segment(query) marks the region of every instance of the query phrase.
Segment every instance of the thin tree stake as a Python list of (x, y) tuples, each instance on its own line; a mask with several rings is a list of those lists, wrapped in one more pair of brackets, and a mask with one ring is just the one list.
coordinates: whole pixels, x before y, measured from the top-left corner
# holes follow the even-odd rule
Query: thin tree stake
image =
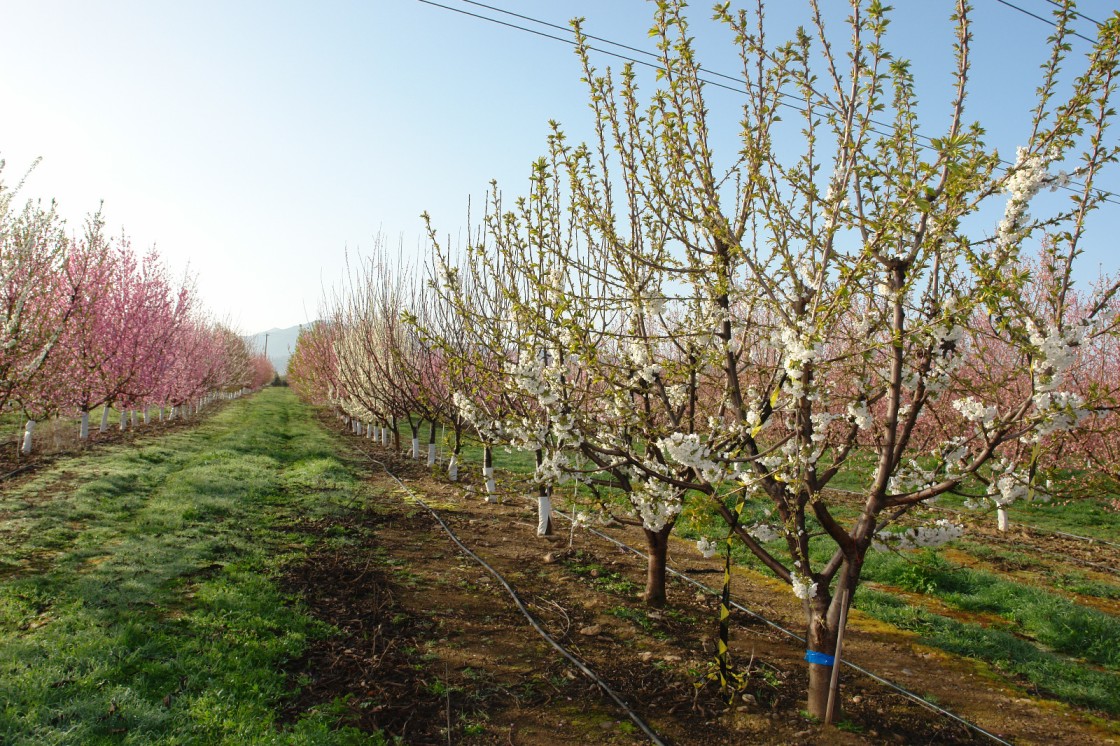
[(837, 639), (834, 654), (833, 668), (831, 678), (824, 723), (831, 726), (838, 692), (840, 667), (843, 639), (849, 602), (849, 589), (845, 586), (838, 626)]

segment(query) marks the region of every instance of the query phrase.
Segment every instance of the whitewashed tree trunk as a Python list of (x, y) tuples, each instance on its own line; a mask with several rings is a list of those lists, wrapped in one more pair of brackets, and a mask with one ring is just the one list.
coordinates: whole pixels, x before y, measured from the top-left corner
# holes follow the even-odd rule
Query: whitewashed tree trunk
[(119, 422), (119, 430), (124, 432), (127, 428), (127, 412), (122, 410), (120, 413)]
[(494, 476), (494, 471), (493, 467), (483, 467), (483, 473), (487, 495), (485, 499), (487, 503), (495, 503), (500, 501), (496, 493), (496, 482)]
[(139, 418), (137, 410), (133, 409), (131, 412), (131, 426), (134, 430), (138, 426)]
[(547, 495), (538, 495), (538, 519), (537, 536), (544, 536), (549, 535), (551, 531), (552, 507), (551, 498)]
[(429, 443), (428, 448), (427, 465), (429, 468), (434, 466), (436, 462), (437, 452), (436, 443)]
[(381, 442), (382, 446), (389, 446), (389, 431), (387, 427), (381, 427)]
[(456, 455), (453, 454), (448, 464), (448, 476), (450, 480), (454, 482), (458, 480), (458, 460)]
[(420, 453), (420, 441), (418, 437), (411, 438), (411, 459), (419, 459)]
[(1009, 527), (1009, 520), (1006, 507), (1002, 506), (997, 506), (997, 522), (998, 530), (1005, 533)]
[(33, 432), (36, 424), (35, 420), (29, 420), (26, 422), (22, 447), (21, 451), (23, 455), (30, 455), (32, 451)]
[(145, 425), (150, 424), (150, 407), (145, 406), (143, 413), (143, 421)]
[(108, 428), (109, 409), (109, 405), (107, 403), (103, 405), (103, 409), (101, 421), (100, 426), (100, 432), (103, 433), (107, 432)]
[(89, 412), (84, 410), (81, 414), (80, 433), (80, 440), (88, 440), (89, 436)]

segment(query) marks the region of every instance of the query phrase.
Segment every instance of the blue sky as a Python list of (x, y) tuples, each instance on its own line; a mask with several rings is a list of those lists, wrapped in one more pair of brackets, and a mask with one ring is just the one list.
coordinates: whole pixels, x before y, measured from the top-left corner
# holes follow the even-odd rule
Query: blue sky
[[(587, 138), (591, 119), (571, 46), (411, 0), (333, 2), (0, 0), (0, 156), (7, 161), (3, 179), (14, 184), (37, 156), (44, 159), (25, 184), (24, 197), (55, 198), (73, 228), (102, 201), (110, 227), (127, 231), (137, 249), (155, 244), (176, 274), (191, 268), (206, 307), (247, 334), (315, 319), (323, 291), (342, 280), (345, 254), (368, 250), (379, 232), (414, 255), (422, 244), (421, 211), (430, 211), (440, 232), (456, 234), (465, 223), (468, 197), (479, 201), (493, 178), (511, 195), (523, 192), (530, 163), (545, 150), (548, 119), (558, 119), (575, 140)], [(969, 105), (1008, 157), (1027, 135), (1029, 101), (1048, 27), (994, 0), (975, 0), (975, 89)], [(912, 57), (932, 115), (923, 129), (935, 134), (947, 100), (951, 3), (934, 0), (897, 0), (894, 25), (897, 50)], [(491, 4), (558, 24), (584, 15), (586, 32), (645, 49), (653, 49), (647, 34), (652, 7), (642, 0), (495, 0)], [(702, 60), (712, 70), (733, 73), (735, 57), (724, 32), (709, 22), (708, 3), (695, 3), (691, 12)], [(1086, 268), (1114, 271), (1120, 263), (1109, 239), (1120, 223), (1120, 204), (1103, 209), (1085, 258)], [(778, 37), (806, 18), (801, 2), (772, 2), (767, 14)], [(1103, 20), (1117, 3), (1093, 0), (1079, 6), (1085, 14)], [(711, 91), (712, 110), (732, 111), (734, 93)], [(1051, 8), (1047, 0), (1017, 0), (1016, 4), (1046, 17)], [(501, 15), (457, 0), (439, 0), (442, 4), (497, 17)], [(621, 64), (603, 56), (600, 66)]]

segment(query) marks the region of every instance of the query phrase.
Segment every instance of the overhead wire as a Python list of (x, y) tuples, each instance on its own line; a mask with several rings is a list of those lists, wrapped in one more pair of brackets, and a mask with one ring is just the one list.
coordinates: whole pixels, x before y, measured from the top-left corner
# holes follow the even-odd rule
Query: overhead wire
[[(573, 39), (549, 33), (515, 23), (432, 0), (416, 0), (420, 3), (563, 43), (574, 47), (578, 44)], [(664, 70), (657, 54), (599, 36), (584, 34), (586, 38), (658, 60), (651, 62), (601, 47), (588, 45), (588, 50), (592, 51), (654, 70)], [(709, 77), (698, 75), (698, 80), (707, 85), (739, 94), (746, 92), (739, 78), (701, 67), (702, 72)], [(553, 29), (568, 30), (564, 26), (474, 0), (457, 0), (463, 3)], [(778, 91), (779, 105), (802, 112), (809, 103), (805, 97)], [(1120, 193), (1104, 189), (1094, 188), (1102, 202), (1120, 206)], [(1049, 20), (1004, 0), (993, 0), (1052, 26)], [(932, 137), (915, 132), (914, 136), (920, 147), (933, 151)], [(1070, 181), (1067, 185), (1060, 187), (1064, 191), (1077, 192), (1078, 182)], [(883, 136), (891, 136), (891, 132), (868, 127), (870, 132)], [(890, 127), (889, 124), (873, 119), (867, 119), (870, 123), (879, 127)], [(713, 76), (738, 83), (734, 86), (719, 82)], [(1093, 39), (1075, 32), (1075, 36), (1093, 43)], [(1012, 162), (1000, 159), (1003, 165), (1012, 166)]]

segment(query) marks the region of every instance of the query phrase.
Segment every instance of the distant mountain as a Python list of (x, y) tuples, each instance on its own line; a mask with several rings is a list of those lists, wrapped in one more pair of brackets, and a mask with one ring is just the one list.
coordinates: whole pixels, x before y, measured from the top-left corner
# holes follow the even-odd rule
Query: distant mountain
[(266, 337), (267, 335), (267, 356), (277, 371), (282, 375), (286, 375), (288, 362), (295, 347), (300, 330), (302, 326), (298, 325), (284, 329), (275, 328), (245, 337), (248, 344), (256, 351), (265, 352)]

